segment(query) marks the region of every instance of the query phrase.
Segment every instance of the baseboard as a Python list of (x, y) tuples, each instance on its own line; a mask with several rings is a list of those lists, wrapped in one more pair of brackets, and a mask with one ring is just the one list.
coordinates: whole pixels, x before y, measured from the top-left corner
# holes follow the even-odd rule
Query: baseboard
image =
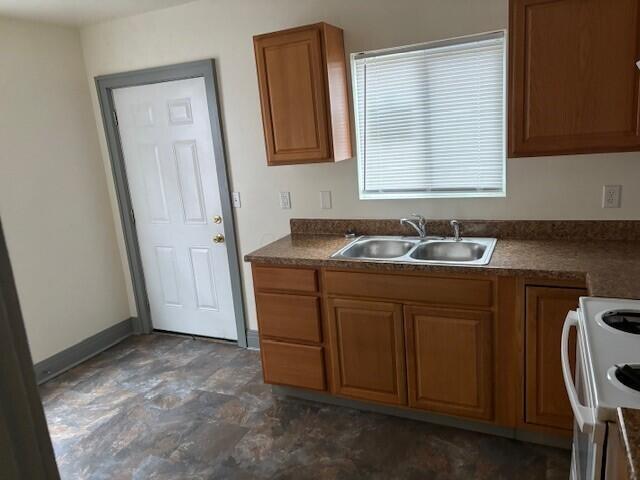
[(41, 384), (57, 376), (125, 339), (134, 333), (134, 328), (135, 318), (128, 318), (50, 357), (35, 364), (34, 367), (37, 383)]
[(481, 422), (416, 410), (370, 403), (339, 397), (324, 393), (305, 390), (289, 387), (273, 385), (271, 390), (276, 394), (289, 396), (309, 401), (319, 402), (364, 411), (383, 414), (456, 428), (474, 431), (539, 444), (561, 448), (570, 448), (570, 439), (560, 439), (541, 434), (533, 434), (512, 428), (499, 426)]
[(247, 348), (254, 349), (258, 349), (260, 348), (259, 343), (259, 334), (257, 330), (247, 330)]
[(556, 436), (538, 432), (523, 430), (516, 430), (516, 439), (522, 441), (565, 449), (572, 449), (572, 438), (570, 437)]

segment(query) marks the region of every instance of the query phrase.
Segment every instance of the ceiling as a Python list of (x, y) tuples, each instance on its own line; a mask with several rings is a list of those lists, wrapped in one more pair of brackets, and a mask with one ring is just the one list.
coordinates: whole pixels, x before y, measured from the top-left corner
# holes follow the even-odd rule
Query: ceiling
[(38, 21), (70, 26), (80, 26), (95, 23), (114, 18), (127, 16), (187, 3), (194, 0), (0, 0), (0, 16), (5, 16), (27, 20)]

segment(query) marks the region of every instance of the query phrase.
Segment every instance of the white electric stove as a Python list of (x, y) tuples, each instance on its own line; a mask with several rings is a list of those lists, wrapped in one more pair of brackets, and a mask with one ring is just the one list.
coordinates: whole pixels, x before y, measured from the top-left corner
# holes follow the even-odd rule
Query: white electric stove
[[(571, 475), (574, 480), (606, 479), (605, 454), (609, 422), (616, 421), (617, 407), (640, 408), (640, 300), (613, 299), (592, 297), (581, 297), (577, 311), (569, 312), (563, 328), (561, 351), (563, 374), (568, 395), (575, 417)], [(575, 378), (572, 374), (569, 361), (569, 331), (573, 326), (578, 329)]]

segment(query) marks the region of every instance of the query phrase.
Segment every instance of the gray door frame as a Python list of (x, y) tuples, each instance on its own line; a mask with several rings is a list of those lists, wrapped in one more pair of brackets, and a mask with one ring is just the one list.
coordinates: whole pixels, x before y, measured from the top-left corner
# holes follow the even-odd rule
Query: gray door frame
[(97, 76), (95, 79), (113, 175), (129, 264), (138, 316), (134, 326), (136, 333), (150, 333), (153, 328), (138, 239), (121, 143), (114, 106), (113, 89), (202, 77), (205, 83), (218, 182), (221, 200), (222, 216), (230, 270), (232, 292), (239, 346), (246, 347), (247, 342), (239, 259), (235, 231), (235, 224), (231, 201), (224, 143), (222, 133), (220, 109), (214, 59), (198, 61), (107, 75)]

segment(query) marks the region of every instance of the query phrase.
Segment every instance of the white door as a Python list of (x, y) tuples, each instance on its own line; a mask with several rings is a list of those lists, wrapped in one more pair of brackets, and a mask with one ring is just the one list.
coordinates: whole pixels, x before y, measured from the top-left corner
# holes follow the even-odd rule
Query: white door
[(216, 217), (222, 214), (204, 79), (195, 78), (140, 86), (115, 89), (113, 93), (144, 273), (148, 293), (153, 326), (156, 329), (235, 340), (237, 335), (229, 265), (223, 226)]

